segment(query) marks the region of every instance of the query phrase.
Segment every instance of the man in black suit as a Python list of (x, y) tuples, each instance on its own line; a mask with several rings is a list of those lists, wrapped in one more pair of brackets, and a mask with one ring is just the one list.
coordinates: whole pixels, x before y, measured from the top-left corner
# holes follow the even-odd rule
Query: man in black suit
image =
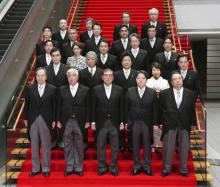
[(162, 176), (166, 176), (170, 174), (171, 170), (172, 162), (176, 144), (176, 136), (178, 140), (178, 146), (180, 157), (180, 162), (179, 171), (182, 176), (188, 176), (187, 163), (188, 155), (190, 147), (189, 136), (190, 131), (192, 125), (195, 125), (195, 94), (191, 91), (186, 88), (183, 88), (183, 79), (181, 74), (177, 71), (171, 73), (171, 80), (172, 88), (167, 89), (160, 92), (159, 100), (161, 113), (161, 122), (163, 126), (162, 134), (163, 136), (163, 167)]
[(99, 45), (100, 41), (104, 38), (101, 36), (102, 30), (102, 25), (99, 23), (95, 22), (92, 27), (93, 33), (93, 35), (90, 40), (87, 41), (85, 49), (85, 53), (89, 52), (87, 51), (92, 51), (96, 52), (97, 55), (99, 52)]
[(149, 26), (148, 31), (148, 38), (145, 38), (141, 40), (140, 44), (140, 48), (146, 50), (148, 52), (149, 60), (149, 64), (148, 71), (151, 76), (151, 69), (149, 69), (151, 66), (155, 58), (155, 56), (156, 54), (161, 52), (164, 51), (163, 44), (163, 40), (159, 38), (156, 37), (156, 28), (153, 26)]
[(52, 39), (59, 42), (61, 46), (69, 41), (68, 35), (67, 32), (68, 24), (67, 26), (67, 21), (65, 19), (61, 19), (59, 22), (59, 31), (55, 32), (52, 36)]
[(135, 33), (134, 33), (130, 35), (130, 39), (131, 49), (129, 50), (132, 55), (133, 55), (134, 59), (134, 63), (132, 63), (132, 68), (138, 70), (143, 70), (147, 71), (149, 67), (149, 62), (148, 55), (147, 51), (144, 50), (139, 48), (140, 44), (140, 40), (137, 34)]
[(149, 10), (149, 16), (150, 22), (147, 22), (142, 25), (142, 29), (141, 36), (142, 39), (148, 37), (148, 34), (147, 34), (149, 26), (153, 25), (154, 26), (155, 26), (157, 31), (157, 35), (155, 35), (159, 38), (163, 39), (168, 35), (166, 25), (164, 23), (156, 21), (158, 20), (159, 11), (157, 10), (159, 9), (153, 8)]
[(100, 53), (97, 56), (97, 67), (102, 68), (100, 69), (105, 69), (109, 68), (113, 70), (114, 71), (116, 71), (120, 67), (117, 61), (117, 60), (116, 56), (113, 55), (109, 53), (110, 45), (110, 44), (109, 40), (103, 39), (102, 39), (99, 44), (99, 49)]
[[(119, 144), (118, 135), (118, 131), (124, 129), (124, 123), (123, 125), (124, 115), (124, 108), (123, 101), (124, 103), (123, 93), (123, 89), (116, 85), (112, 84), (113, 80), (113, 71), (110, 69), (105, 69), (103, 73), (102, 77), (104, 84), (97, 86), (93, 88), (92, 99), (92, 113), (91, 122), (92, 120), (91, 127), (92, 129), (97, 131), (97, 149), (98, 171), (98, 175), (103, 175), (109, 170), (112, 175), (117, 177), (118, 173), (117, 165), (118, 155), (118, 148)], [(111, 146), (111, 159), (109, 169), (106, 164), (106, 160), (105, 156), (107, 140), (108, 138)]]
[(83, 175), (83, 160), (84, 156), (83, 133), (84, 129), (90, 127), (90, 109), (89, 88), (86, 87), (78, 83), (78, 71), (72, 68), (67, 71), (68, 85), (63, 86), (59, 88), (58, 94), (57, 119), (57, 124), (59, 127), (63, 126), (65, 130), (63, 135), (64, 147), (64, 152), (66, 163), (66, 171), (63, 175), (67, 176), (74, 173), (81, 176)]
[[(24, 122), (27, 129), (28, 135), (31, 141), (32, 155), (32, 171), (28, 176), (35, 176), (41, 173), (41, 167), (45, 177), (50, 175), (51, 145), (51, 135), (50, 131), (55, 127), (56, 123), (55, 124), (56, 118), (55, 119), (56, 109), (56, 87), (46, 83), (47, 75), (45, 68), (38, 68), (36, 71), (36, 81), (32, 86), (27, 87), (26, 92), (25, 99), (24, 118)], [(40, 165), (40, 155), (39, 157), (40, 149), (40, 144), (41, 142), (42, 152), (42, 168)]]
[[(146, 71), (141, 70), (137, 74), (136, 80), (137, 82), (137, 87), (133, 87), (129, 88), (126, 95), (125, 104), (125, 110), (126, 126), (131, 126), (132, 131), (133, 153), (134, 163), (133, 170), (130, 175), (133, 176), (141, 173), (143, 168), (144, 173), (150, 176), (152, 175), (151, 166), (151, 145), (152, 133), (153, 125), (157, 124), (158, 109), (158, 105), (156, 93), (153, 89), (146, 87), (147, 80), (147, 76), (148, 76)], [(140, 160), (140, 143), (142, 142), (144, 153), (143, 163), (141, 167)]]
[(120, 39), (117, 40), (113, 42), (112, 47), (110, 51), (110, 53), (111, 53), (117, 57), (118, 61), (120, 61), (122, 53), (131, 49), (130, 43), (129, 34), (128, 26), (126, 25), (120, 25), (119, 29)]
[(36, 61), (35, 66), (36, 70), (38, 67), (43, 67), (51, 65), (50, 64), (52, 59), (51, 58), (50, 51), (51, 53), (51, 51), (54, 47), (53, 41), (49, 40), (48, 40), (44, 42), (44, 46), (45, 54), (40, 55), (36, 57)]
[[(115, 84), (122, 87), (125, 93), (127, 92), (128, 88), (135, 86), (136, 86), (136, 80), (137, 70), (133, 69), (132, 66), (134, 60), (132, 54), (131, 54), (128, 52), (124, 52), (122, 55), (122, 59), (121, 61), (123, 69), (122, 67), (122, 69), (115, 72), (114, 75), (114, 84)], [(122, 131), (121, 130), (119, 134), (120, 142), (120, 150), (123, 151), (126, 149), (125, 137), (125, 133)], [(131, 152), (132, 152), (132, 137), (131, 130), (132, 129), (128, 128), (128, 151)]]
[(120, 30), (120, 26), (122, 25), (126, 25), (128, 26), (129, 34), (136, 33), (138, 33), (138, 29), (137, 29), (136, 25), (134, 25), (130, 24), (131, 15), (130, 12), (123, 12), (121, 16), (122, 22), (122, 24), (116, 25), (115, 24), (113, 35), (113, 39), (114, 41), (120, 39), (120, 35), (119, 34)]
[(87, 44), (85, 43), (92, 38), (93, 34), (92, 27), (94, 23), (94, 22), (93, 18), (87, 18), (86, 21), (86, 31), (85, 31), (81, 33), (80, 34), (80, 42)]
[(189, 61), (188, 56), (187, 54), (182, 54), (181, 56), (180, 54), (178, 65), (179, 63), (179, 66), (180, 72), (183, 78), (183, 87), (186, 88), (187, 88), (195, 93), (196, 97), (200, 96), (201, 92), (200, 93), (199, 79), (198, 75), (196, 71), (193, 71), (188, 69), (189, 65)]
[(177, 70), (179, 69), (178, 64), (178, 62), (179, 54), (172, 52), (173, 44), (173, 42), (171, 38), (167, 37), (165, 37), (163, 45), (164, 49), (164, 51), (155, 55), (155, 62), (158, 62), (161, 66), (161, 76), (165, 79), (170, 80), (170, 75), (172, 71)]
[(54, 44), (54, 47), (56, 47), (60, 48), (60, 46), (59, 42), (51, 39), (52, 35), (52, 28), (49, 26), (44, 26), (42, 30), (43, 32), (39, 42), (36, 45), (36, 56), (38, 56), (45, 53), (44, 46), (44, 42), (48, 40), (52, 40)]

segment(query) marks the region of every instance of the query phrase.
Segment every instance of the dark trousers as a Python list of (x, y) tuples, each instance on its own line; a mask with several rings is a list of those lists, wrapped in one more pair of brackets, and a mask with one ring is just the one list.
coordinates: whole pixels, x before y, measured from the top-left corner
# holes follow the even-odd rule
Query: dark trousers
[(103, 126), (99, 131), (97, 137), (97, 152), (98, 166), (100, 171), (105, 171), (107, 170), (106, 159), (106, 151), (107, 139), (109, 138), (111, 149), (111, 158), (109, 170), (112, 172), (116, 172), (117, 170), (117, 164), (119, 148), (119, 142), (118, 131), (114, 125), (113, 127), (112, 121), (109, 119), (107, 119), (104, 124)]
[[(173, 155), (175, 150), (176, 144), (176, 136), (177, 138), (178, 145), (178, 149), (180, 156), (180, 160), (179, 171), (183, 173), (186, 172), (187, 172), (187, 166), (188, 154), (190, 146), (189, 139), (189, 133), (187, 130), (178, 128), (176, 129), (172, 129), (167, 132), (164, 137), (163, 142), (163, 169), (167, 171), (167, 172), (171, 172), (172, 163), (173, 159)], [(178, 138), (177, 136), (178, 133)]]
[(72, 118), (70, 118), (67, 122), (65, 128), (63, 139), (64, 143), (64, 152), (66, 163), (66, 171), (70, 171), (74, 170), (75, 171), (81, 171), (83, 170), (83, 166), (84, 150), (83, 137), (80, 129), (78, 124), (76, 120)]
[(151, 161), (151, 157), (150, 136), (150, 132), (146, 124), (142, 121), (135, 121), (132, 125), (132, 133), (133, 151), (134, 165), (134, 169), (139, 169), (141, 168), (140, 157), (140, 146), (142, 142), (144, 153), (143, 157), (143, 161), (142, 168), (145, 170), (150, 169)]

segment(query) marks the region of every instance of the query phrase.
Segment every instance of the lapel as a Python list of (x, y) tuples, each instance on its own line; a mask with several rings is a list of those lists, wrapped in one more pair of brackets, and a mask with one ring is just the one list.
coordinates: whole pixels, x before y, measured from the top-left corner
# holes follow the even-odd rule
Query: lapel
[(142, 101), (142, 100), (145, 96), (147, 91), (147, 87), (145, 87), (145, 90), (143, 96), (142, 94), (142, 99), (140, 96), (138, 90), (138, 86), (136, 86), (136, 94), (140, 101)]
[(106, 94), (104, 84), (102, 84), (103, 93), (104, 95), (104, 99), (105, 97), (107, 101), (110, 101), (112, 98), (113, 93), (114, 95), (114, 87), (113, 89), (114, 85), (112, 83), (112, 87), (111, 92), (109, 99), (108, 98)]
[(81, 88), (79, 83), (78, 82), (78, 87), (75, 95), (73, 98), (71, 91), (70, 90), (70, 86), (68, 85), (67, 87), (68, 91), (67, 91), (72, 100), (76, 100), (77, 102), (78, 95)]
[(188, 96), (184, 88), (183, 91), (182, 101), (179, 107), (179, 111), (180, 110), (182, 109), (184, 105), (186, 100), (187, 100), (187, 96)]
[(178, 110), (177, 105), (175, 99), (174, 93), (172, 88), (170, 88), (169, 95), (170, 100), (173, 106), (175, 106), (175, 109)]
[(191, 72), (190, 74), (189, 70), (187, 70), (187, 73), (184, 80), (183, 81), (185, 82), (191, 79)]
[[(129, 76), (127, 80), (129, 80), (134, 77), (134, 71), (135, 70), (131, 69)], [(124, 73), (123, 72), (123, 74), (124, 74)], [(125, 77), (125, 76), (124, 75), (124, 77)]]
[[(42, 100), (41, 99), (42, 103), (43, 103), (47, 95), (49, 90), (48, 89), (48, 84), (46, 83), (45, 87), (44, 92), (41, 98)], [(39, 95), (39, 94), (38, 93), (38, 95)]]
[(34, 92), (33, 93), (35, 97), (35, 100), (36, 98), (38, 105), (40, 102), (40, 96), (38, 90), (38, 83), (37, 82), (35, 83), (33, 89), (34, 87)]

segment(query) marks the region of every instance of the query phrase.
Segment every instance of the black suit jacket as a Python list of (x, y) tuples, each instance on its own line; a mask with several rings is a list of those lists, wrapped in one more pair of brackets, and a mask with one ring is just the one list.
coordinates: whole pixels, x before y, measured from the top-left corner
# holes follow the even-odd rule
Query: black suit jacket
[(92, 36), (90, 40), (87, 41), (85, 48), (85, 53), (89, 52), (90, 51), (94, 51), (97, 55), (99, 52), (99, 44), (102, 39), (103, 39), (105, 38), (101, 37), (97, 45), (96, 45), (94, 36)]
[(52, 129), (52, 122), (57, 120), (56, 119), (56, 87), (50, 84), (46, 83), (44, 92), (41, 98), (38, 91), (38, 83), (34, 83), (33, 85), (27, 87), (26, 89), (25, 100), (24, 115), (24, 119), (28, 121), (28, 128), (27, 126), (28, 132), (28, 137), (29, 135), (30, 127), (37, 117), (41, 114), (45, 122), (50, 130)]
[(129, 76), (127, 80), (124, 74), (123, 70), (119, 70), (114, 73), (114, 83), (119, 86), (120, 86), (124, 89), (124, 93), (126, 93), (128, 89), (129, 88), (135, 86), (136, 86), (136, 82), (137, 70), (133, 69), (132, 68)]
[(166, 58), (164, 52), (162, 52), (157, 54), (156, 53), (155, 60), (156, 62), (160, 63), (161, 67), (161, 76), (165, 79), (169, 80), (170, 76), (170, 73), (175, 70), (178, 70), (179, 68), (178, 64), (179, 54), (172, 52), (171, 51), (171, 56), (169, 62), (166, 61)]
[[(120, 25), (115, 25), (113, 35), (113, 39), (114, 41), (120, 39), (120, 35), (119, 34), (120, 30), (120, 26), (123, 24), (118, 24)], [(133, 33), (138, 33), (138, 29), (136, 25), (129, 24), (129, 35)]]
[(97, 62), (96, 66), (102, 69), (110, 68), (111, 70), (115, 71), (119, 69), (120, 68), (119, 64), (117, 60), (117, 57), (109, 53), (108, 54), (107, 60), (106, 61), (104, 65), (101, 60), (101, 55), (100, 52), (97, 56)]
[(36, 59), (35, 67), (36, 69), (40, 67), (44, 67), (47, 66), (46, 57), (46, 55), (44, 54), (37, 56)]
[(52, 38), (52, 40), (58, 41), (59, 42), (61, 46), (69, 41), (68, 32), (66, 32), (66, 34), (64, 38), (64, 40), (61, 36), (60, 31), (56, 31), (58, 32), (53, 33)]
[(156, 38), (155, 43), (153, 47), (153, 49), (151, 46), (148, 38), (145, 38), (141, 40), (140, 44), (140, 48), (146, 50), (148, 52), (149, 60), (149, 66), (150, 64), (150, 67), (153, 62), (155, 58), (155, 56), (156, 54), (161, 52), (164, 51), (163, 44), (163, 40), (159, 38)]
[[(87, 41), (91, 39), (88, 34), (88, 31), (87, 30), (83, 32), (80, 34), (80, 42), (87, 43)], [(92, 36), (93, 36), (93, 35), (92, 34)]]
[(113, 84), (112, 87), (110, 98), (108, 99), (105, 92), (104, 83), (93, 88), (92, 95), (92, 115), (91, 120), (92, 122), (96, 122), (96, 130), (98, 131), (102, 128), (105, 121), (107, 119), (110, 117), (114, 126), (119, 130), (119, 127), (120, 123), (124, 121), (124, 105), (123, 90), (122, 88), (118, 86)]
[(195, 95), (193, 92), (186, 88), (183, 89), (183, 96), (181, 104), (179, 108), (179, 110), (177, 107), (173, 90), (173, 88), (169, 88), (160, 92), (159, 102), (160, 108), (161, 122), (163, 125), (163, 135), (164, 135), (171, 129), (175, 129), (178, 127), (185, 129), (189, 131), (192, 125), (195, 125), (195, 118), (196, 120), (195, 113)]
[[(157, 23), (156, 29), (157, 31), (156, 37), (158, 37), (162, 39), (163, 39), (168, 35), (166, 25), (164, 23), (158, 22)], [(144, 39), (142, 38), (147, 38), (148, 36), (147, 32), (150, 25), (150, 22), (147, 22), (143, 24), (142, 27), (141, 38)]]
[(53, 63), (50, 64), (50, 65), (46, 67), (47, 75), (47, 82), (57, 87), (59, 87), (67, 84), (68, 83), (67, 78), (67, 77), (66, 73), (69, 68), (69, 67), (61, 63), (60, 62), (60, 67), (58, 72), (56, 76), (55, 75), (54, 69), (53, 67)]
[(83, 131), (86, 122), (90, 122), (90, 99), (89, 88), (86, 87), (80, 84), (79, 83), (76, 93), (77, 94), (73, 97), (70, 91), (70, 86), (68, 85), (63, 86), (58, 89), (57, 104), (57, 121), (59, 121), (65, 126), (69, 118), (74, 115), (79, 125), (81, 130)]
[(93, 87), (98, 85), (101, 84), (102, 84), (102, 77), (101, 79), (103, 71), (103, 70), (97, 67), (96, 66), (96, 70), (94, 75), (93, 76), (92, 78), (90, 74), (90, 73), (88, 69), (89, 68), (86, 68), (82, 70), (79, 71), (79, 83), (80, 83), (90, 88), (94, 88)]
[[(37, 43), (36, 46), (36, 56), (38, 56), (42, 54), (45, 54), (44, 43), (44, 41), (41, 41)], [(54, 45), (54, 47), (61, 48), (60, 43), (58, 41), (52, 40)]]
[(129, 51), (132, 55), (134, 58), (134, 63), (132, 64), (132, 68), (138, 70), (143, 70), (148, 71), (149, 67), (149, 61), (148, 52), (146, 50), (140, 49), (139, 50), (139, 51), (136, 57), (136, 59), (133, 55), (130, 49)]

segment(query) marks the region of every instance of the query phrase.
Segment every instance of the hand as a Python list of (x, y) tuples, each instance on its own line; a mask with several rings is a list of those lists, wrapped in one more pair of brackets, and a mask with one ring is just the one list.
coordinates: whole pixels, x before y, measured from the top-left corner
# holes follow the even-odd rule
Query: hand
[(91, 124), (91, 128), (92, 130), (96, 130), (96, 126), (94, 122), (92, 123)]
[(122, 122), (120, 125), (120, 129), (119, 127), (120, 131), (123, 130), (124, 130), (124, 124)]
[(24, 124), (26, 128), (28, 125), (28, 124), (27, 120), (24, 120)]
[(60, 130), (62, 127), (62, 125), (60, 121), (57, 122), (57, 126)]
[(87, 123), (86, 121), (85, 126), (86, 129), (90, 127), (90, 123), (88, 121)]
[(55, 121), (53, 121), (52, 124), (52, 129), (54, 129), (56, 125)]

